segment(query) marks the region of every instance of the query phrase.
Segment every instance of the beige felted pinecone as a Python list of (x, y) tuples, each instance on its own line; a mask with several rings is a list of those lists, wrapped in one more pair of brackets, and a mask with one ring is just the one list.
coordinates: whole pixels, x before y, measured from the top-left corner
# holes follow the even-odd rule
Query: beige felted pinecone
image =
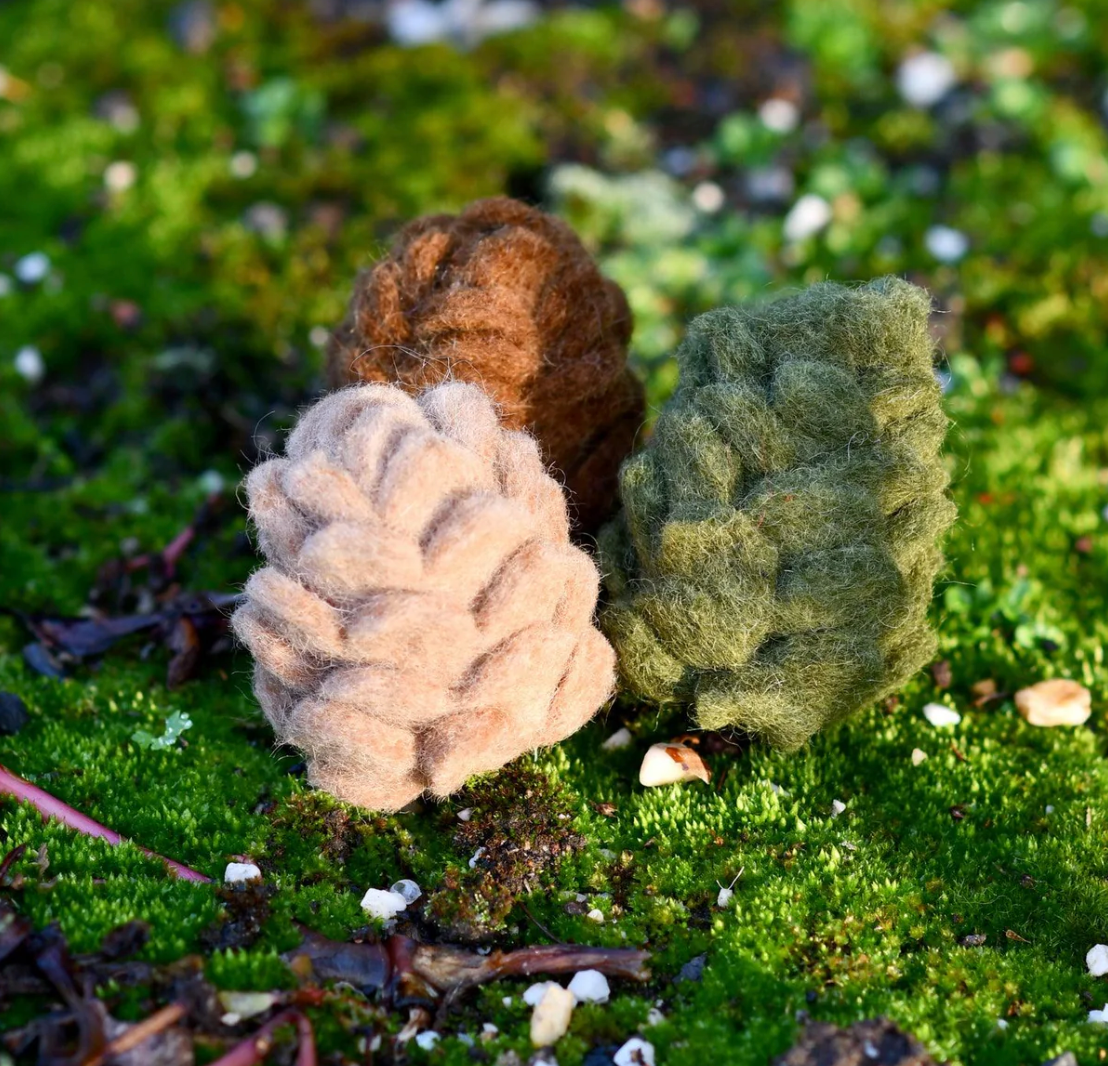
[(496, 769), (526, 750), (559, 741), (585, 723), (608, 698), (614, 682), (614, 652), (592, 622), (600, 579), (591, 558), (570, 543), (564, 491), (546, 472), (533, 437), (501, 428), (492, 403), (477, 386), (449, 382), (413, 398), (394, 385), (358, 385), (329, 395), (306, 411), (287, 441), (286, 456), (262, 463), (246, 479), (250, 513), (268, 564), (251, 577), (232, 625), (255, 657), (255, 692), (279, 739), (302, 748), (309, 762), (309, 781), (342, 799), (376, 809), (397, 809), (425, 791), (444, 797), (473, 774)]

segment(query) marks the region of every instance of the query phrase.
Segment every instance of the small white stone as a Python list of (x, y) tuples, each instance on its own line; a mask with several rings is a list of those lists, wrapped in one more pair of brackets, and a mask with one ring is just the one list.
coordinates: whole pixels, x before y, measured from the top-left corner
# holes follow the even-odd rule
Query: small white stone
[(596, 908), (590, 910), (586, 916), (588, 919), (600, 924), (604, 923), (605, 917), (602, 911)]
[(236, 1025), (241, 1021), (265, 1012), (273, 1006), (277, 997), (271, 992), (248, 992), (222, 991), (218, 993), (219, 1001), (225, 1012), (221, 1019), (226, 1025)]
[(651, 1007), (647, 1015), (646, 1024), (650, 1026), (655, 1026), (665, 1021), (665, 1015), (656, 1007)]
[(465, 808), (457, 813), (457, 817), (460, 821), (469, 822), (473, 813), (473, 808)]
[(640, 767), (639, 776), (640, 784), (647, 787), (654, 787), (698, 779), (705, 782), (710, 782), (710, 772), (700, 755), (694, 749), (682, 744), (657, 743), (650, 746), (644, 756)]
[(415, 903), (422, 896), (422, 891), (419, 885), (415, 882), (409, 879), (402, 879), (390, 886), (390, 891), (401, 896), (408, 905)]
[(386, 23), (390, 36), (401, 46), (416, 46), (441, 40), (449, 35), (449, 21), (441, 7), (426, 0), (399, 0), (387, 8)]
[(557, 984), (556, 982), (546, 981), (533, 984), (527, 988), (522, 997), (524, 1003), (531, 1007), (535, 1007), (542, 999), (548, 987)]
[(1102, 944), (1095, 944), (1087, 953), (1085, 959), (1088, 972), (1096, 978), (1108, 974), (1108, 945)]
[(911, 761), (912, 765), (917, 767), (928, 758), (928, 754), (918, 747), (913, 749), (911, 756)]
[(622, 727), (606, 739), (601, 745), (601, 749), (607, 751), (618, 750), (630, 746), (633, 740), (632, 734), (626, 727)]
[(846, 811), (846, 804), (837, 799), (832, 802), (832, 817), (837, 817)]
[(1020, 714), (1029, 724), (1042, 727), (1077, 726), (1084, 724), (1091, 715), (1091, 694), (1088, 689), (1075, 681), (1064, 679), (1050, 679), (1016, 691), (1015, 702)]
[(416, 1043), (422, 1050), (430, 1050), (436, 1045), (440, 1038), (439, 1033), (433, 1030), (427, 1030), (418, 1034), (415, 1038)]
[(17, 279), (25, 284), (34, 284), (42, 281), (50, 271), (50, 259), (42, 252), (33, 252), (22, 257), (15, 264), (14, 271)]
[(961, 715), (957, 711), (938, 703), (929, 703), (924, 706), (923, 711), (924, 716), (933, 727), (943, 727), (954, 726), (960, 723)]
[(225, 486), (224, 480), (222, 476), (218, 471), (212, 470), (207, 470), (198, 477), (198, 485), (202, 492), (210, 496), (222, 492)]
[(403, 896), (396, 892), (371, 888), (364, 894), (360, 905), (369, 917), (377, 920), (388, 921), (407, 908), (407, 902)]
[(258, 163), (256, 155), (252, 152), (244, 150), (239, 150), (232, 155), (229, 168), (232, 175), (239, 179), (247, 179), (255, 174)]
[(655, 1055), (653, 1045), (641, 1038), (636, 1036), (628, 1040), (616, 1053), (613, 1059), (615, 1066), (655, 1066)]
[(1053, 814), (1055, 809), (1053, 805), (1049, 804), (1044, 807), (1044, 812), (1047, 816)]
[(548, 1047), (556, 1043), (568, 1030), (576, 1000), (571, 991), (551, 982), (533, 1011), (530, 1026), (530, 1034), (532, 1045), (536, 1047)]
[(322, 348), (326, 346), (331, 336), (331, 331), (322, 325), (317, 325), (310, 330), (309, 335), (309, 339), (313, 346), (317, 348)]
[(798, 125), (800, 118), (799, 108), (790, 100), (778, 97), (773, 97), (763, 102), (759, 109), (759, 117), (764, 125), (769, 129), (775, 132), (784, 134), (793, 131)]
[(705, 181), (698, 184), (693, 190), (691, 198), (694, 205), (697, 209), (706, 214), (713, 214), (717, 212), (724, 206), (726, 199), (724, 191), (717, 183), (710, 181)]
[(610, 986), (605, 976), (597, 970), (584, 970), (575, 974), (568, 987), (579, 1003), (607, 1003), (610, 997)]
[(921, 52), (903, 59), (897, 71), (896, 80), (898, 90), (907, 103), (916, 108), (928, 108), (939, 102), (956, 85), (957, 77), (951, 62), (944, 56), (934, 52)]
[(1003, 1018), (998, 1018), (996, 1022), (997, 1029), (1005, 1030), (1008, 1028), (1009, 1024), (1007, 1020)]
[(817, 234), (829, 224), (832, 218), (831, 204), (821, 196), (809, 193), (800, 197), (786, 215), (783, 224), (783, 233), (786, 240), (792, 242), (801, 241)]
[(108, 165), (104, 172), (103, 179), (106, 188), (113, 192), (123, 192), (131, 188), (137, 179), (137, 171), (133, 163), (126, 161), (115, 161)]
[(866, 1040), (863, 1045), (863, 1053), (867, 1059), (876, 1059), (880, 1056), (880, 1052), (876, 1045), (870, 1040)]
[[(485, 1022), (482, 1026), (481, 1040), (486, 1041), (494, 1039), (499, 1033), (498, 1027), (494, 1023)], [(505, 1005), (510, 1005), (511, 997), (506, 997)]]
[(32, 385), (38, 384), (45, 375), (45, 363), (39, 350), (35, 347), (29, 345), (20, 348), (17, 352), (13, 361), (14, 368), (19, 375)]
[(223, 883), (228, 884), (245, 882), (261, 878), (261, 872), (257, 864), (232, 862), (227, 864), (223, 877)]
[(925, 234), (924, 241), (927, 251), (938, 261), (950, 264), (958, 262), (965, 256), (969, 249), (969, 241), (965, 234), (954, 228), (942, 225), (936, 225), (929, 228)]
[(483, 846), (478, 848), (468, 862), (468, 867), (472, 869), (476, 868), (477, 863), (486, 851), (487, 849)]
[(513, 996), (502, 996), (502, 1002), (505, 1007), (510, 1007), (513, 1002)]
[(1093, 1010), (1089, 1012), (1087, 1020), (1089, 1023), (1104, 1024), (1108, 1024), (1108, 1004), (1107, 1002), (1102, 1010)]

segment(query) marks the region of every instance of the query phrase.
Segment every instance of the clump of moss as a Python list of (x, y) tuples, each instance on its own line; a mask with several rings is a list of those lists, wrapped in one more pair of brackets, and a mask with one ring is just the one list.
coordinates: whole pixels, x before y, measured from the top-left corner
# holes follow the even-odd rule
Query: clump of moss
[(452, 842), (461, 854), (473, 857), (470, 868), (448, 867), (442, 887), (429, 898), (427, 914), (448, 938), (473, 941), (487, 939), (501, 929), (518, 900), (548, 883), (566, 857), (584, 847), (587, 841), (575, 828), (575, 797), (539, 771), (526, 766), (514, 765), (469, 787), (457, 796), (463, 810), (470, 809), (466, 821), (458, 821)]
[(942, 556), (938, 541), (955, 516), (939, 451), (946, 429), (927, 326), (929, 296), (908, 283), (889, 277), (855, 289), (824, 283), (766, 306), (712, 311), (696, 320), (678, 354), (681, 380), (648, 448), (626, 463), (621, 474), (622, 515), (605, 532), (601, 544), (610, 602), (602, 623), (618, 651), (624, 681), (638, 696), (658, 702), (688, 702), (703, 728), (741, 727), (784, 749), (795, 749), (817, 730), (895, 689), (933, 656), (936, 641), (925, 616)]

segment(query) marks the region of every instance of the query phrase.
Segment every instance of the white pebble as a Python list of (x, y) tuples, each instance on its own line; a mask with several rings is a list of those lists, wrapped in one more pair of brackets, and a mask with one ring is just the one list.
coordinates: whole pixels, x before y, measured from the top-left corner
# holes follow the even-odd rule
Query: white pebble
[(309, 339), (313, 346), (317, 348), (322, 348), (326, 346), (331, 336), (331, 331), (324, 326), (319, 325), (312, 327), (309, 333)]
[(440, 1038), (439, 1033), (433, 1030), (427, 1030), (418, 1034), (415, 1038), (416, 1043), (422, 1050), (430, 1050), (436, 1045)]
[(846, 804), (837, 799), (832, 802), (832, 817), (837, 817), (847, 810)]
[(626, 727), (622, 727), (606, 739), (601, 745), (601, 749), (607, 751), (618, 750), (630, 746), (633, 740), (632, 734)]
[(230, 171), (233, 176), (239, 179), (246, 179), (254, 175), (257, 169), (257, 157), (251, 151), (240, 150), (233, 154), (230, 161)]
[(548, 1047), (556, 1043), (568, 1031), (576, 1001), (574, 996), (569, 990), (551, 982), (533, 1011), (530, 1026), (530, 1034), (532, 1045), (536, 1047)]
[(705, 181), (698, 184), (693, 190), (691, 198), (694, 205), (697, 209), (706, 214), (712, 214), (717, 212), (724, 206), (726, 198), (723, 190), (717, 183), (710, 181)]
[(655, 1066), (654, 1046), (640, 1037), (636, 1036), (628, 1040), (616, 1053), (613, 1059), (615, 1066)]
[(956, 84), (957, 79), (953, 66), (945, 56), (934, 52), (921, 52), (903, 59), (897, 71), (896, 80), (898, 90), (907, 103), (916, 108), (928, 108), (939, 102)]
[(648, 1012), (646, 1022), (650, 1026), (655, 1026), (665, 1021), (665, 1015), (656, 1007), (652, 1007)]
[(798, 199), (785, 217), (783, 225), (783, 233), (786, 241), (795, 242), (814, 236), (827, 226), (832, 218), (832, 209), (827, 200), (816, 194), (805, 194)]
[(969, 241), (965, 234), (954, 228), (942, 225), (936, 225), (929, 228), (925, 234), (924, 240), (927, 251), (936, 259), (941, 262), (950, 264), (958, 262), (965, 256), (969, 249)]
[[(482, 1024), (482, 1031), (481, 1038), (486, 1041), (491, 1040), (499, 1034), (499, 1029), (495, 1024), (487, 1022)], [(505, 997), (505, 1006), (510, 1005), (511, 997)]]
[(214, 495), (223, 491), (225, 487), (225, 482), (221, 474), (217, 471), (209, 469), (200, 475), (197, 481), (198, 486), (205, 495)]
[(477, 863), (487, 850), (484, 846), (478, 848), (468, 862), (468, 867), (472, 869), (476, 868)]
[(457, 817), (460, 821), (469, 822), (473, 813), (473, 808), (465, 808), (457, 813)]
[(777, 97), (773, 97), (763, 102), (759, 109), (759, 116), (763, 124), (769, 129), (778, 133), (789, 133), (797, 127), (800, 117), (800, 113), (796, 104), (789, 100)]
[(50, 259), (42, 252), (33, 252), (20, 258), (15, 264), (14, 271), (18, 280), (26, 284), (34, 284), (43, 280), (47, 275), (50, 269)]
[(588, 919), (600, 924), (604, 923), (605, 919), (603, 912), (601, 910), (594, 908), (588, 912), (587, 917)]
[(369, 917), (377, 920), (388, 921), (407, 908), (407, 902), (403, 896), (396, 892), (371, 888), (364, 894), (360, 905)]
[(510, 1007), (513, 1002), (513, 996), (502, 996), (502, 1002), (505, 1007)]
[(1093, 977), (1099, 977), (1108, 974), (1108, 945), (1102, 944), (1095, 944), (1087, 953), (1085, 959), (1088, 971)]
[(918, 766), (928, 758), (928, 754), (920, 748), (914, 748), (911, 754), (911, 761), (913, 766)]
[(939, 703), (927, 703), (923, 709), (924, 716), (931, 725), (937, 727), (955, 726), (960, 723), (961, 719), (960, 713)]
[(556, 982), (546, 981), (531, 984), (523, 994), (522, 998), (525, 1004), (531, 1007), (535, 1007), (542, 999), (548, 987), (558, 984)]
[(710, 772), (700, 755), (693, 749), (681, 744), (656, 743), (651, 746), (644, 755), (640, 768), (639, 777), (640, 784), (647, 787), (654, 787), (698, 779), (707, 783), (711, 777)]
[(449, 35), (449, 20), (439, 6), (426, 0), (399, 0), (387, 7), (386, 20), (389, 33), (393, 40), (404, 46), (416, 46), (442, 40)]
[(220, 1019), (227, 1025), (235, 1025), (242, 1020), (265, 1012), (273, 1006), (277, 998), (272, 992), (250, 992), (222, 991), (218, 993), (219, 1001), (225, 1012)]
[(261, 879), (261, 872), (257, 864), (233, 862), (227, 864), (222, 880), (225, 884), (246, 882), (252, 880)]
[(610, 997), (610, 986), (605, 976), (598, 971), (590, 969), (578, 972), (571, 981), (568, 987), (579, 1003), (607, 1003)]
[(1102, 1010), (1093, 1010), (1089, 1012), (1087, 1020), (1089, 1023), (1104, 1024), (1108, 1024), (1108, 1004), (1107, 1002)]
[(1009, 1024), (1007, 1020), (1003, 1018), (998, 1018), (996, 1022), (997, 1029), (1005, 1030), (1008, 1028)]
[(37, 348), (28, 345), (20, 348), (17, 352), (13, 361), (15, 371), (29, 383), (33, 385), (39, 383), (45, 375), (45, 365), (41, 353)]
[(402, 879), (390, 886), (389, 891), (399, 895), (404, 899), (406, 904), (413, 904), (421, 897), (422, 893), (420, 886), (415, 882), (409, 879)]
[(1047, 816), (1053, 814), (1055, 809), (1053, 805), (1049, 804), (1044, 807), (1044, 811)]
[(134, 165), (127, 161), (115, 161), (108, 165), (104, 172), (103, 179), (106, 188), (113, 192), (123, 192), (131, 188), (137, 179), (137, 171)]

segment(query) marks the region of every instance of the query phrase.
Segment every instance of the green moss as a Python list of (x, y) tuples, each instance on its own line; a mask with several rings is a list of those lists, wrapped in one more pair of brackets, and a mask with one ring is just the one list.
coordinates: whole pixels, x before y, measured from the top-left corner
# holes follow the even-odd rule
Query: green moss
[(906, 283), (888, 279), (853, 290), (827, 284), (755, 309), (713, 311), (694, 322), (677, 356), (682, 378), (647, 447), (626, 463), (621, 476), (622, 515), (602, 538), (602, 564), (611, 597), (601, 619), (619, 654), (621, 676), (636, 696), (657, 702), (687, 701), (703, 728), (738, 727), (791, 751), (822, 727), (893, 691), (930, 659), (936, 644), (925, 617), (942, 557), (938, 540), (954, 518), (939, 450), (946, 427), (927, 334), (928, 296)]

